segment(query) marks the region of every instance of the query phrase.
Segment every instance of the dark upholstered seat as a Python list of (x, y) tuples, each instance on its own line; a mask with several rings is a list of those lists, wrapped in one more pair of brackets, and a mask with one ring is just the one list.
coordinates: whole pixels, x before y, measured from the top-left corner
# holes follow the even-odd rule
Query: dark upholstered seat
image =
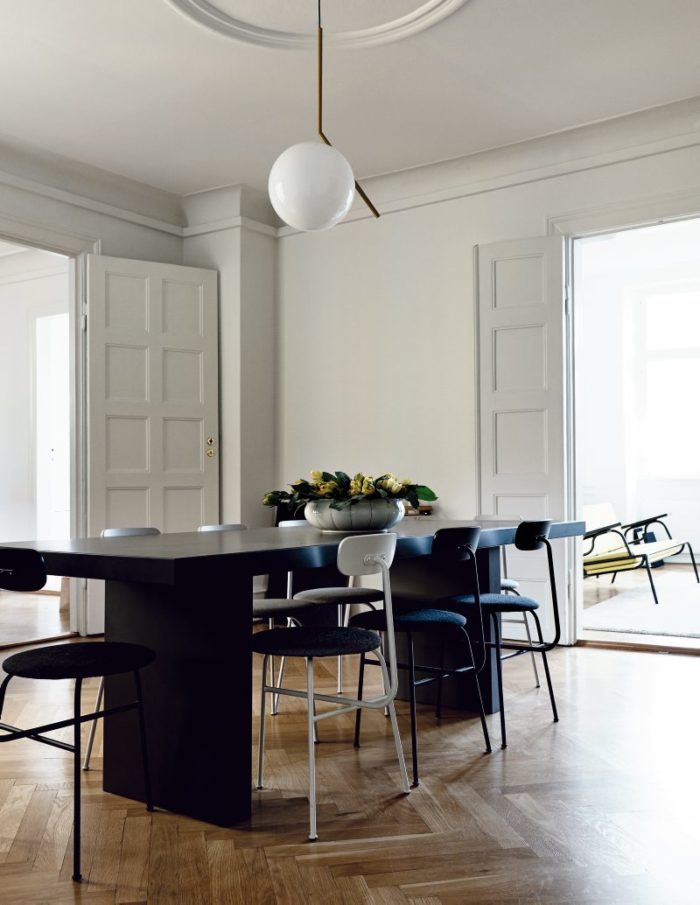
[[(532, 598), (507, 594), (482, 594), (480, 597), (482, 606), (486, 611), (503, 612), (512, 612), (533, 611), (539, 608), (539, 603)], [(474, 595), (464, 595), (440, 600), (443, 606), (455, 607), (459, 611), (462, 606), (466, 607), (474, 605)]]
[(324, 627), (294, 627), (269, 630), (253, 634), (253, 651), (273, 656), (318, 657), (365, 653), (379, 649), (381, 643), (379, 636), (373, 632), (360, 628)]
[(43, 647), (16, 654), (6, 659), (2, 665), (6, 673), (13, 676), (35, 679), (80, 679), (125, 673), (141, 669), (153, 662), (155, 655), (151, 650), (143, 646), (120, 642), (87, 642), (85, 643), (70, 643)]
[[(445, 626), (452, 627), (456, 626), (463, 627), (468, 623), (466, 617), (457, 612), (432, 608), (426, 608), (394, 615), (394, 628), (399, 631), (427, 631), (433, 628), (438, 629)], [(386, 620), (384, 610), (360, 613), (350, 619), (350, 625), (380, 631), (386, 630)]]
[(356, 587), (329, 587), (327, 588), (315, 588), (300, 592), (294, 595), (294, 600), (308, 600), (318, 604), (342, 604), (346, 605), (361, 604), (368, 604), (383, 601), (382, 591), (374, 588)]

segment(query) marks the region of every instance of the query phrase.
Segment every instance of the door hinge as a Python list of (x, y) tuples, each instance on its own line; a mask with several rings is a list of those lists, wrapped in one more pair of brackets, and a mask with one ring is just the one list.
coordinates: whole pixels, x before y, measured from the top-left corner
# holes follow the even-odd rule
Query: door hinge
[(81, 330), (82, 332), (86, 332), (87, 328), (87, 314), (82, 314), (81, 317)]

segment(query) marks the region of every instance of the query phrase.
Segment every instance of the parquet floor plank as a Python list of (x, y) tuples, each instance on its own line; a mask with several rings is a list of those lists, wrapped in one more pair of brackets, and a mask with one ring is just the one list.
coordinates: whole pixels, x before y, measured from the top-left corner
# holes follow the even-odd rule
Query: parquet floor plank
[[(700, 794), (694, 781), (700, 729), (692, 719), (700, 662), (697, 658), (582, 648), (558, 650), (550, 657), (562, 722), (553, 725), (546, 690), (533, 688), (530, 667), (523, 658), (505, 667), (510, 748), (498, 749), (498, 718), (490, 718), (495, 750), (489, 757), (482, 753), (479, 722), (471, 715), (448, 712), (437, 722), (430, 707), (420, 707), (421, 785), (407, 796), (401, 793), (390, 727), (382, 713), (365, 714), (361, 749), (352, 748), (353, 717), (322, 723), (317, 755), (320, 839), (308, 843), (306, 726), (302, 701), (286, 701), (269, 726), (265, 790), (254, 792), (252, 819), (229, 830), (161, 811), (149, 816), (142, 804), (103, 793), (101, 770), (102, 737), (98, 731), (91, 771), (83, 775), (83, 885), (71, 883), (72, 762), (69, 754), (24, 741), (0, 746), (0, 905), (343, 905), (692, 905), (697, 905), (696, 861), (700, 843)], [(17, 680), (9, 686), (5, 717), (21, 724), (71, 711), (72, 693), (69, 683), (33, 683)], [(334, 690), (334, 666), (319, 666), (318, 687)], [(408, 754), (409, 721), (406, 703), (398, 703), (399, 721)], [(292, 663), (289, 680), (303, 686), (303, 671)], [(96, 687), (86, 682), (85, 708), (92, 705)], [(351, 662), (346, 663), (347, 689), (355, 677)]]

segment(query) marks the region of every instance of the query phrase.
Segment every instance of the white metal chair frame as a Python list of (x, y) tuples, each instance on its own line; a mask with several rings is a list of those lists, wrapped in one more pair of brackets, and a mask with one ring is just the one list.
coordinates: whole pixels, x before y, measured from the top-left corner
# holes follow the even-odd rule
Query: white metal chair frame
[[(387, 613), (387, 628), (382, 645), (389, 654), (389, 668), (381, 648), (375, 651), (382, 669), (384, 693), (377, 697), (363, 700), (318, 693), (314, 689), (313, 656), (306, 657), (306, 691), (266, 684), (268, 654), (264, 655), (262, 673), (257, 788), (263, 789), (265, 730), (265, 702), (267, 693), (307, 698), (308, 757), (309, 763), (309, 841), (317, 840), (316, 800), (315, 727), (319, 721), (363, 708), (378, 710), (388, 709), (402, 780), (402, 790), (408, 794), (410, 789), (395, 710), (395, 699), (398, 689), (398, 673), (389, 572), (396, 545), (396, 534), (380, 534), (343, 539), (338, 549), (337, 562), (339, 571), (348, 576), (355, 576), (381, 573), (385, 609)], [(316, 714), (315, 703), (319, 702), (341, 705), (331, 710)]]

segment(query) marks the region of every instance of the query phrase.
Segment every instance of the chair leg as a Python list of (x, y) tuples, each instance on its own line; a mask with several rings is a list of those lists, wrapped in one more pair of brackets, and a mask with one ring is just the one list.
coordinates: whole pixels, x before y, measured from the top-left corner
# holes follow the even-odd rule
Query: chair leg
[(700, 575), (698, 574), (698, 570), (694, 554), (694, 552), (690, 543), (686, 543), (691, 559), (692, 564), (693, 566), (696, 579), (697, 582), (700, 583)]
[[(559, 720), (553, 688), (546, 652), (543, 648), (542, 654), (546, 680), (548, 687), (554, 722), (558, 722)], [(537, 614), (532, 612), (540, 643), (544, 644), (543, 636), (540, 622)]]
[(148, 752), (146, 730), (141, 679), (139, 671), (135, 669), (134, 674), (134, 679), (138, 703), (138, 715), (140, 739), (142, 762), (142, 766), (144, 778), (144, 787), (147, 811), (152, 812), (154, 809), (150, 776), (150, 768)]
[(307, 662), (307, 728), (309, 783), (309, 841), (315, 841), (318, 837), (316, 815), (316, 781), (314, 727), (315, 723), (314, 716), (314, 692), (313, 657), (308, 657)]
[[(405, 793), (409, 793), (410, 789), (403, 750), (398, 725), (395, 708), (395, 702), (393, 699), (388, 706), (389, 716), (391, 723), (399, 765), (402, 785), (402, 789)], [(383, 655), (378, 649), (376, 652), (382, 669), (385, 692), (388, 694), (391, 686), (387, 665)]]
[[(535, 678), (535, 684), (538, 689), (540, 687), (540, 683), (534, 650), (530, 650), (530, 654), (531, 662)], [(523, 620), (525, 627), (529, 645), (530, 645), (531, 649), (533, 645), (531, 633), (526, 611), (523, 611)]]
[(645, 555), (645, 560), (644, 564), (650, 584), (655, 604), (658, 605), (659, 602), (658, 599), (652, 574), (651, 568), (648, 560)]
[(491, 753), (492, 749), (490, 739), (486, 718), (481, 690), (470, 638), (466, 630), (462, 628), (466, 640), (469, 657), (469, 661), (472, 667), (471, 672), (474, 680), (479, 706), (479, 714), (486, 747), (486, 753)]
[[(357, 699), (361, 701), (363, 694), (364, 673), (365, 665), (365, 657), (362, 653), (360, 660), (358, 684)], [(354, 747), (359, 749), (360, 745), (361, 719), (362, 713), (362, 708), (358, 708), (356, 712), (354, 738)]]
[(416, 689), (414, 647), (411, 633), (407, 633), (409, 677), (410, 709), (412, 756), (412, 769), (413, 775), (412, 788), (416, 788), (419, 784), (418, 750), (417, 735)]
[[(84, 772), (90, 770), (90, 763), (91, 755), (97, 728), (97, 720), (93, 720), (90, 725), (83, 768)], [(100, 681), (94, 709), (98, 711), (101, 709), (104, 691), (104, 676)]]
[(0, 719), (4, 708), (5, 697), (7, 688), (11, 680), (12, 676), (8, 674), (4, 679), (0, 688)]
[(507, 744), (503, 684), (502, 669), (501, 650), (500, 627), (497, 616), (494, 612), (491, 616), (495, 643), (498, 691), (499, 697), (499, 705), (501, 733), (501, 747), (505, 750)]
[(442, 692), (443, 688), (444, 655), (444, 642), (441, 638), (440, 645), (439, 666), (440, 672), (437, 689), (436, 702), (435, 716), (437, 720), (441, 719)]
[(81, 725), (80, 721), (81, 709), (81, 697), (82, 679), (76, 679), (74, 698), (74, 803), (73, 826), (73, 868), (72, 879), (76, 882), (82, 882), (80, 857), (81, 853), (81, 790), (80, 786), (81, 780)]
[[(270, 681), (270, 685), (276, 685), (281, 687), (284, 677), (286, 659), (283, 655), (280, 659), (279, 671), (276, 678), (274, 674), (274, 658), (270, 659), (271, 668), (270, 669), (271, 674)], [(271, 693), (271, 707), (270, 714), (275, 717), (279, 712), (279, 693)]]
[[(337, 658), (337, 693), (341, 694), (343, 690), (343, 658), (341, 654)], [(343, 604), (339, 604), (337, 608), (337, 613), (338, 625), (342, 627), (344, 624), (344, 612), (345, 608)]]
[(261, 687), (260, 714), (259, 730), (258, 749), (258, 768), (256, 789), (263, 789), (264, 748), (265, 738), (265, 718), (266, 696), (265, 688), (268, 665), (269, 656), (265, 655), (263, 659)]

